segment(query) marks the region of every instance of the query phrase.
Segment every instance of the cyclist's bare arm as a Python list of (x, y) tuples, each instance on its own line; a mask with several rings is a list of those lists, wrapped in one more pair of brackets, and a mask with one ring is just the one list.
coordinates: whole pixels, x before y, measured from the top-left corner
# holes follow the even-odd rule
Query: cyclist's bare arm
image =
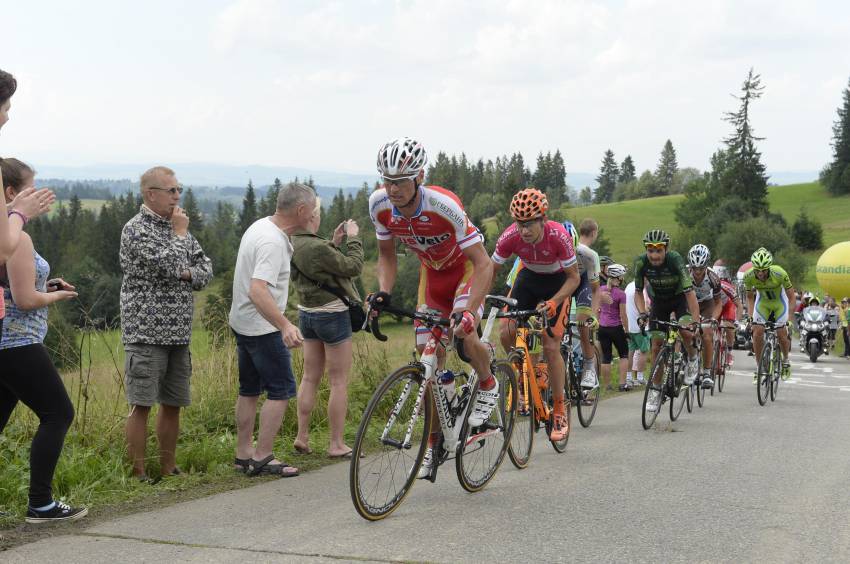
[(378, 251), (377, 274), (379, 290), (385, 292), (390, 293), (394, 286), (397, 274), (398, 262), (396, 252), (395, 239), (378, 240)]
[(719, 296), (714, 299), (714, 310), (712, 315), (713, 319), (719, 321), (721, 317), (723, 308), (722, 301)]
[(469, 259), (473, 266), (472, 283), (470, 291), (470, 297), (467, 303), (467, 309), (474, 313), (478, 311), (483, 302), (486, 295), (492, 286), (491, 282), (493, 278), (493, 262), (487, 253), (485, 247), (479, 242), (464, 249), (463, 250), (464, 255)]
[(639, 290), (635, 289), (634, 298), (635, 304), (639, 314), (643, 314), (647, 313), (646, 303), (644, 298), (643, 289)]
[(691, 316), (694, 321), (698, 321), (700, 319), (699, 306), (695, 293), (692, 288), (685, 291), (685, 295), (689, 311)]
[(592, 295), (591, 312), (595, 312), (599, 311), (600, 307), (600, 294), (599, 290), (600, 288), (600, 284), (598, 280), (590, 283), (592, 291)]
[(489, 287), (493, 287), (499, 272), (502, 265), (496, 262), (491, 259), (492, 269), (492, 275), (490, 281)]
[(751, 319), (755, 319), (754, 310), (755, 294), (755, 290), (747, 290), (747, 300), (748, 306), (747, 310), (749, 315)]

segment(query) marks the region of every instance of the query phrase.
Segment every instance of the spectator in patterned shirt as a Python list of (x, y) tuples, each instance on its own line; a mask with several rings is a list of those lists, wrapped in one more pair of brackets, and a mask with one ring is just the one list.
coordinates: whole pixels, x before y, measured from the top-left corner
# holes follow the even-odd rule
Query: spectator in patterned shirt
[(179, 427), (180, 408), (190, 405), (191, 354), (189, 349), (191, 337), (193, 310), (193, 290), (199, 290), (208, 284), (213, 275), (211, 262), (189, 230), (189, 218), (178, 205), (182, 190), (173, 170), (159, 165), (142, 174), (140, 184), (143, 201), (140, 212), (123, 227), (120, 248), (120, 262), (124, 274), (120, 296), (122, 339), (126, 353), (125, 370), (125, 388), (130, 410), (126, 426), (126, 435), (133, 476), (145, 481), (147, 477), (144, 466), (148, 416), (153, 405), (159, 403), (156, 429), (160, 454), (160, 468), (162, 476), (180, 474), (175, 458)]

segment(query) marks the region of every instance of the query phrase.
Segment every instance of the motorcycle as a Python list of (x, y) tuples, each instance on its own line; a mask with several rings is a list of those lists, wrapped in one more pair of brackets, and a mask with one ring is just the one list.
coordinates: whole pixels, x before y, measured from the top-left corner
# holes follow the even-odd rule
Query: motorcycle
[(810, 358), (811, 362), (815, 363), (820, 355), (824, 354), (827, 341), (828, 324), (826, 311), (819, 307), (808, 307), (803, 312), (803, 316), (800, 327), (800, 341), (801, 345), (808, 354)]
[(751, 350), (752, 346), (752, 336), (750, 331), (748, 331), (748, 325), (746, 320), (740, 320), (735, 322), (735, 338), (733, 348), (741, 350)]

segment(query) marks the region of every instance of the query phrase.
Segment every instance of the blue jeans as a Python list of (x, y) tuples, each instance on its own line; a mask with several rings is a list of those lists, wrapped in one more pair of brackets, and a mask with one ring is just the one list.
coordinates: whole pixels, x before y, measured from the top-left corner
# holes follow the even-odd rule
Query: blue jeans
[(258, 336), (245, 336), (234, 332), (236, 336), (239, 372), (239, 396), (256, 397), (265, 391), (269, 400), (286, 400), (296, 396), (297, 391), (295, 378), (292, 369), (290, 352), (283, 342), (281, 333), (277, 332)]

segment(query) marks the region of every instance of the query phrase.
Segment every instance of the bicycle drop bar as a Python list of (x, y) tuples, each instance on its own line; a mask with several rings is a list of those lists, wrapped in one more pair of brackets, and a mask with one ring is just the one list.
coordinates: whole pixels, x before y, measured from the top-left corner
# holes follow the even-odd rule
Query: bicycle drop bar
[[(438, 314), (423, 312), (418, 312), (402, 308), (398, 308), (393, 306), (386, 306), (375, 310), (379, 313), (388, 313), (412, 319), (418, 321), (429, 328), (438, 327), (448, 327), (452, 324), (450, 320), (442, 317)], [(380, 332), (379, 317), (375, 317), (370, 320), (369, 328), (370, 332), (379, 340), (384, 342), (389, 338)], [(463, 362), (469, 364), (471, 359), (466, 355), (462, 339), (454, 338), (454, 346), (458, 355)], [(370, 306), (367, 316), (371, 313), (372, 309)]]
[(543, 329), (545, 329), (548, 336), (554, 338), (554, 334), (551, 328), (550, 318), (542, 312), (535, 309), (528, 310), (521, 310), (505, 311), (497, 313), (496, 318), (515, 319), (524, 322), (528, 321), (532, 317), (537, 317), (543, 319)]

